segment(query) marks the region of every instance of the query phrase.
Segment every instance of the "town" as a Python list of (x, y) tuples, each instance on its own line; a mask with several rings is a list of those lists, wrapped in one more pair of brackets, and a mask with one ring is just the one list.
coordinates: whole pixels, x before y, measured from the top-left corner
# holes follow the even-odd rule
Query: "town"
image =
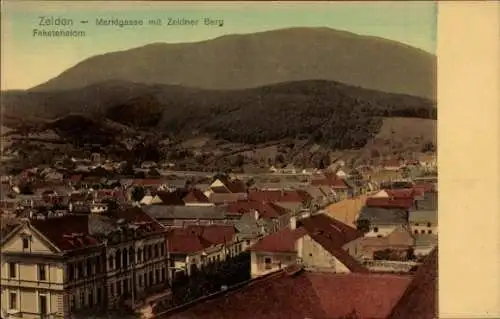
[[(436, 154), (432, 151), (410, 159), (388, 158), (376, 165), (351, 166), (339, 159), (322, 169), (297, 167), (291, 164), (273, 165), (258, 173), (204, 172), (175, 171), (175, 163), (144, 162), (136, 166), (108, 159), (104, 154), (94, 153), (88, 158), (62, 158), (51, 165), (38, 165), (1, 178), (1, 254), (2, 318), (87, 318), (100, 314), (115, 314), (123, 318), (309, 318), (432, 318), (434, 310), (438, 233), (437, 200), (438, 194)], [(335, 299), (335, 306), (328, 301), (320, 301), (327, 295)], [(428, 315), (420, 317), (418, 310)]]

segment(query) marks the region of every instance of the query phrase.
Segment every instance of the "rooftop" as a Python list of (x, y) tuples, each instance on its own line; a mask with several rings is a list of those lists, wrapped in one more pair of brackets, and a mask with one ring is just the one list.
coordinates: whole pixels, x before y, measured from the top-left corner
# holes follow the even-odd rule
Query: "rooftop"
[(178, 319), (202, 318), (207, 319), (253, 319), (257, 318), (262, 319), (286, 318), (293, 319), (316, 318), (339, 318), (355, 311), (361, 318), (386, 318), (403, 294), (411, 280), (410, 276), (405, 276), (382, 274), (337, 274), (329, 272), (321, 272), (297, 271), (289, 273), (284, 270), (268, 276), (254, 280), (236, 290), (223, 293), (201, 301), (188, 308), (182, 308), (169, 314), (169, 318)]

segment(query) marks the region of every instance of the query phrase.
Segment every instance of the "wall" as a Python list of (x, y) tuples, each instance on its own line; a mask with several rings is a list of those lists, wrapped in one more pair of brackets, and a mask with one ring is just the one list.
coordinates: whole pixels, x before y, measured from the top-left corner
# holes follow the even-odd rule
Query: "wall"
[(393, 232), (398, 226), (396, 225), (371, 225), (370, 227), (370, 231), (366, 233), (365, 232), (365, 237), (377, 237), (381, 236), (383, 237), (387, 236)]
[(308, 234), (298, 240), (302, 246), (303, 251), (302, 254), (302, 262), (306, 268), (319, 268), (330, 269), (335, 272), (341, 272), (343, 273), (350, 272), (348, 268), (346, 267), (327, 251), (319, 244), (312, 239)]
[[(254, 278), (276, 271), (280, 270), (288, 265), (292, 264), (296, 261), (297, 253), (273, 253), (255, 252), (251, 252), (251, 277)], [(266, 258), (270, 258), (271, 263), (269, 269), (266, 268), (266, 264), (265, 262)]]

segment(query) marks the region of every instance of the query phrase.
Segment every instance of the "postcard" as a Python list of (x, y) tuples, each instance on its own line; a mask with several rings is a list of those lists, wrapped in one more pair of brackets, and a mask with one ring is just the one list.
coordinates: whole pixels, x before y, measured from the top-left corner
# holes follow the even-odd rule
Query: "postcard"
[(437, 317), (438, 176), (437, 171), (437, 4), (433, 2), (228, 2), (4, 1), (2, 5), (1, 186), (1, 318), (49, 318), (356, 319), (433, 319)]

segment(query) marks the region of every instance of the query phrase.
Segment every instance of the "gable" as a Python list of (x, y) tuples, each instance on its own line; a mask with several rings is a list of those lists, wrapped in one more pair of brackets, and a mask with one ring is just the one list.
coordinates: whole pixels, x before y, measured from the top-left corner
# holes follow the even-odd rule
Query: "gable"
[(225, 184), (223, 183), (218, 179), (217, 180), (213, 182), (210, 186), (211, 187), (225, 187)]
[[(2, 252), (19, 253), (28, 252), (42, 254), (53, 254), (57, 253), (57, 249), (55, 248), (35, 230), (31, 228), (27, 225), (24, 226), (17, 229), (6, 242), (3, 243), (2, 248)], [(23, 237), (25, 236), (29, 238), (29, 244), (28, 249), (23, 249)]]
[(388, 193), (384, 190), (382, 190), (378, 192), (374, 195), (370, 197), (377, 198), (388, 198), (390, 197)]

